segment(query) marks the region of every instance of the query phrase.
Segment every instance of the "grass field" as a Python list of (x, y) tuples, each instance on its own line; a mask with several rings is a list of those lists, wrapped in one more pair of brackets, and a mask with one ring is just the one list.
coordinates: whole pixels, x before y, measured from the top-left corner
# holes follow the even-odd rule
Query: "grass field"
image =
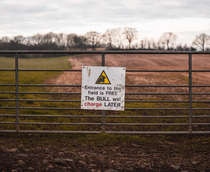
[[(45, 58), (19, 59), (19, 69), (70, 69), (71, 65), (68, 60), (70, 56), (54, 58)], [(53, 78), (61, 74), (61, 72), (19, 72), (19, 84), (41, 84), (45, 83), (47, 79)], [(20, 107), (56, 107), (60, 105), (52, 102), (33, 102), (28, 101), (19, 103)], [(0, 71), (0, 78), (1, 84), (15, 84), (15, 72)], [(0, 57), (0, 69), (15, 69), (15, 58), (8, 58)], [(52, 99), (55, 97), (50, 95), (28, 94), (21, 94), (18, 99), (28, 99), (45, 100)], [(19, 92), (50, 92), (49, 88), (37, 87), (19, 87)], [(20, 110), (20, 114), (52, 114), (50, 115), (56, 114), (60, 114), (60, 112), (56, 112), (54, 111), (50, 112), (41, 110), (36, 111), (28, 109), (29, 110)], [(0, 101), (0, 106), (5, 107), (15, 107), (15, 101), (4, 102)], [(0, 88), (1, 92), (15, 92), (15, 87), (5, 87)], [(15, 95), (11, 94), (1, 94), (0, 99), (15, 99)], [(5, 109), (1, 109), (1, 114), (15, 114), (15, 110)], [(34, 119), (32, 118), (27, 119), (23, 118), (19, 121), (28, 122), (39, 121), (39, 117)], [(15, 129), (14, 125), (1, 125), (1, 129)], [(14, 122), (16, 118), (2, 118), (1, 121), (7, 121)], [(22, 126), (22, 130), (24, 128), (36, 129), (37, 127), (30, 125), (30, 127)], [(53, 121), (56, 119), (45, 119), (41, 122), (49, 121)], [(63, 119), (58, 119), (57, 123), (63, 121)], [(66, 106), (64, 102), (61, 106), (62, 107)], [(56, 99), (61, 99), (61, 97), (57, 96)]]

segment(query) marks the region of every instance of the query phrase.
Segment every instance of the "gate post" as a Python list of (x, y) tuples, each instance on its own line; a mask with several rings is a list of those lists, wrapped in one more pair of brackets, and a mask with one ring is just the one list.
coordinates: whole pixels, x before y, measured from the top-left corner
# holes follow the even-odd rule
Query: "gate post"
[[(105, 110), (103, 110), (102, 113), (102, 131), (104, 134), (105, 130)], [(106, 54), (102, 53), (102, 66), (105, 66), (105, 55)]]
[(15, 57), (15, 80), (16, 94), (16, 132), (19, 132), (19, 90), (18, 86), (19, 88), (18, 75), (18, 54), (16, 54)]
[(189, 53), (189, 127), (188, 129), (190, 135), (192, 132), (192, 55), (193, 54)]

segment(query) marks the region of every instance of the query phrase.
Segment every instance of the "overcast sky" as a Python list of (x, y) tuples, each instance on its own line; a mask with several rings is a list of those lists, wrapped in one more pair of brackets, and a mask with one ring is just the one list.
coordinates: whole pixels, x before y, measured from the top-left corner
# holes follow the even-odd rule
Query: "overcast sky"
[(103, 33), (108, 29), (120, 27), (132, 27), (137, 29), (139, 34), (139, 40), (143, 39), (146, 37), (150, 39), (153, 38), (157, 41), (164, 32), (172, 32), (178, 35), (177, 44), (181, 43), (190, 45), (195, 38), (196, 35), (203, 33), (210, 35), (210, 0), (61, 0), (0, 0), (0, 37), (5, 36), (11, 37), (16, 35), (31, 36), (37, 33), (47, 33), (51, 31), (57, 33), (75, 33), (82, 35), (89, 31), (97, 31)]

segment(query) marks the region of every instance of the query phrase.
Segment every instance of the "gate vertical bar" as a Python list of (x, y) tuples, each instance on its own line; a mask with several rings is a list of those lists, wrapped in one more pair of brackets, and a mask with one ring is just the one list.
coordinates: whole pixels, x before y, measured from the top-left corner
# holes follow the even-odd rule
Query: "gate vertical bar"
[[(105, 110), (103, 110), (102, 113), (102, 131), (104, 134), (105, 130)], [(105, 55), (106, 54), (102, 53), (102, 66), (105, 66)]]
[(190, 52), (189, 57), (189, 127), (188, 129), (190, 135), (192, 131), (192, 55)]
[(18, 54), (16, 54), (15, 59), (15, 79), (16, 93), (16, 132), (19, 132), (19, 91), (18, 84), (19, 86), (18, 77)]

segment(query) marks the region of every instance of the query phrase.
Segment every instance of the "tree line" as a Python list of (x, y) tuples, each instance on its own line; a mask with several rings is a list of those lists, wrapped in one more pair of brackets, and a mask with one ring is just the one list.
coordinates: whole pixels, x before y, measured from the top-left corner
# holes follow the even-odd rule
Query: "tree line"
[(204, 33), (197, 35), (195, 39), (192, 43), (192, 46), (188, 47), (187, 45), (177, 44), (176, 43), (178, 36), (171, 32), (164, 32), (156, 42), (153, 38), (149, 39), (145, 37), (144, 39), (138, 39), (138, 32), (136, 28), (125, 27), (121, 28), (109, 29), (103, 34), (96, 31), (90, 31), (83, 35), (79, 35), (75, 33), (66, 34), (62, 33), (55, 33), (51, 32), (44, 34), (39, 33), (32, 36), (25, 37), (21, 35), (15, 36), (11, 38), (5, 36), (0, 38), (0, 50), (68, 50), (89, 49), (96, 50), (96, 48), (105, 48), (109, 50), (124, 49), (130, 49), (153, 50), (167, 50), (190, 51), (209, 51), (210, 49), (208, 46), (210, 45), (210, 36)]

